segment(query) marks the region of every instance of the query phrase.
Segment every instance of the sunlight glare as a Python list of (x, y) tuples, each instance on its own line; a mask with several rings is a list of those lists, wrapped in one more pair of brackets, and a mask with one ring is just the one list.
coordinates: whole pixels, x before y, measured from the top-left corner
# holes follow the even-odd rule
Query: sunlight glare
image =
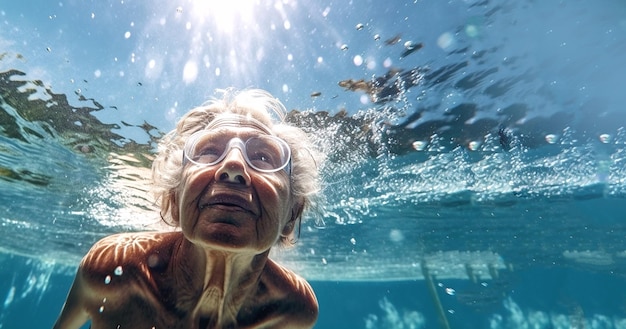
[(231, 0), (227, 1), (205, 0), (192, 0), (193, 8), (193, 15), (197, 16), (198, 21), (202, 22), (206, 19), (210, 19), (220, 31), (227, 34), (231, 34), (237, 27), (248, 26), (255, 21), (253, 15), (255, 7), (259, 5), (259, 0)]

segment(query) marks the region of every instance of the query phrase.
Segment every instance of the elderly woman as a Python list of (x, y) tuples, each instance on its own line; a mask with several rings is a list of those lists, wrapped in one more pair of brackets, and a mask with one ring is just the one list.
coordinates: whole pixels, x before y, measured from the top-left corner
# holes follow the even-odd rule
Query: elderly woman
[(318, 304), (310, 285), (300, 276), (269, 259), (268, 254), (275, 244), (289, 245), (294, 243), (303, 212), (311, 202), (311, 197), (317, 190), (317, 171), (315, 157), (304, 131), (280, 122), (273, 122), (273, 115), (282, 120), (286, 111), (280, 102), (264, 91), (250, 90), (235, 94), (226, 93), (225, 98), (194, 109), (182, 118), (175, 129), (162, 139), (152, 170), (163, 218), (181, 229), (170, 232), (122, 233), (105, 238), (95, 244), (82, 261), (66, 302), (54, 328), (78, 328), (90, 319), (93, 328), (312, 328), (317, 318)]

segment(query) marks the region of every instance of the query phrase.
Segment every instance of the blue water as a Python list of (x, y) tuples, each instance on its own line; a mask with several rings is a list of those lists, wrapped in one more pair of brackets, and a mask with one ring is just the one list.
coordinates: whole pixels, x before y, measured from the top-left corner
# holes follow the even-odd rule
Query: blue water
[(224, 87), (267, 89), (297, 113), (290, 119), (311, 134), (317, 146), (329, 155), (322, 168), (324, 203), (306, 218), (296, 249), (276, 251), (272, 256), (310, 280), (320, 304), (319, 328), (626, 328), (626, 96), (623, 85), (626, 63), (626, 5), (621, 1), (419, 1), (232, 1), (237, 7), (214, 7), (195, 1), (148, 3), (134, 1), (92, 2), (0, 1), (0, 298), (0, 328), (51, 328), (64, 300), (80, 258), (97, 239), (115, 232), (154, 229), (160, 220), (147, 193), (150, 161), (159, 135), (173, 128), (177, 118)]

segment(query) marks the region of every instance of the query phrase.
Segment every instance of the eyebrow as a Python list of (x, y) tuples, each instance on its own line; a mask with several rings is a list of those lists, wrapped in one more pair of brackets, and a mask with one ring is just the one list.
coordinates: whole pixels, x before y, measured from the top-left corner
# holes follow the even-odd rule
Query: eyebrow
[[(272, 134), (268, 134), (264, 131), (258, 130), (254, 128), (250, 127), (235, 127), (219, 126), (211, 129), (205, 128), (206, 131), (214, 133), (218, 138), (226, 138), (230, 140), (231, 138), (238, 137), (245, 141), (248, 138), (260, 136), (265, 135), (269, 135), (273, 136)], [(236, 132), (232, 130), (228, 128), (236, 128)]]
[(253, 128), (264, 132), (269, 135), (274, 135), (270, 128), (256, 119), (239, 115), (224, 115), (218, 116), (205, 127), (206, 131), (220, 126), (224, 126), (247, 127)]

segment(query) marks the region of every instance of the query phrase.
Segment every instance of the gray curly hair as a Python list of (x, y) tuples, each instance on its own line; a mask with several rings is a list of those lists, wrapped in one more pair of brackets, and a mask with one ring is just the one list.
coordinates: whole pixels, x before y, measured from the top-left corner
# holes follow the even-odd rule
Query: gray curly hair
[[(315, 151), (306, 133), (299, 128), (286, 124), (284, 120), (287, 113), (283, 104), (266, 91), (257, 89), (250, 89), (238, 92), (230, 89), (220, 91), (224, 96), (220, 99), (215, 98), (200, 106), (193, 109), (187, 113), (179, 120), (175, 129), (163, 136), (158, 145), (158, 152), (152, 166), (152, 177), (154, 184), (154, 193), (161, 210), (161, 216), (166, 223), (173, 226), (180, 225), (172, 217), (170, 213), (174, 196), (180, 187), (183, 168), (183, 149), (186, 141), (193, 133), (203, 129), (220, 114), (228, 113), (250, 117), (260, 122), (269, 128), (273, 134), (287, 142), (292, 151), (291, 176), (291, 193), (295, 201), (294, 209), (298, 223), (298, 233), (304, 210), (310, 208), (319, 190), (318, 171), (318, 164), (322, 159), (322, 155)], [(283, 245), (291, 245), (295, 243), (295, 237), (282, 237), (279, 242)]]

